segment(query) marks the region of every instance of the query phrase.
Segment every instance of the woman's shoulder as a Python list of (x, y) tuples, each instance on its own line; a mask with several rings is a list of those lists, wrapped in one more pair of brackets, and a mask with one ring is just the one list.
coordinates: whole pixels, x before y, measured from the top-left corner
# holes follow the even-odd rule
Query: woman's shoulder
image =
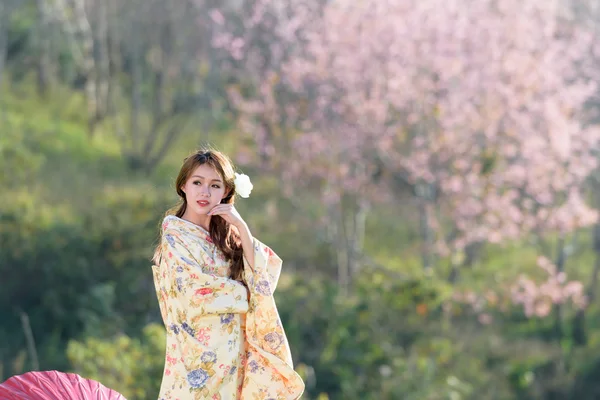
[(204, 228), (189, 221), (183, 219), (174, 215), (166, 215), (162, 222), (162, 228), (161, 232), (162, 236), (169, 235), (176, 235), (178, 236), (183, 235), (191, 238), (211, 241), (210, 239), (210, 235)]
[(178, 224), (180, 219), (174, 215), (167, 215), (163, 218), (162, 223), (162, 230), (164, 231), (168, 229), (169, 227), (173, 227), (177, 225)]
[(181, 225), (179, 222), (177, 217), (173, 215), (168, 215), (163, 218), (161, 225), (161, 230), (160, 232), (162, 237), (170, 235), (177, 234), (181, 231)]
[(168, 230), (191, 231), (191, 232), (200, 231), (204, 231), (204, 229), (197, 225), (193, 223), (176, 216), (177, 215), (168, 215), (163, 218), (162, 225), (162, 231), (164, 232)]
[(206, 265), (216, 268), (223, 264), (228, 264), (221, 252), (215, 245), (208, 232), (203, 228), (193, 223), (173, 215), (169, 215), (163, 218), (162, 227), (162, 237), (163, 243), (168, 244), (173, 247), (177, 245), (181, 246), (185, 248), (197, 257), (201, 257)]

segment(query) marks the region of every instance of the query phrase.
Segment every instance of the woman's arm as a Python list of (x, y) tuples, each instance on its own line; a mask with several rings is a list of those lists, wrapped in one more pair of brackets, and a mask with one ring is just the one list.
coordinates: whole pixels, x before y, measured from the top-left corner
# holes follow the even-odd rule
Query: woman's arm
[(254, 270), (254, 240), (252, 235), (245, 221), (241, 226), (236, 226), (239, 232), (241, 238), (243, 251), (244, 256), (250, 268)]
[(171, 232), (167, 230), (164, 234), (162, 239), (163, 253), (163, 259), (161, 263), (159, 279), (162, 281), (161, 285), (170, 299), (180, 304), (182, 309), (186, 310), (185, 314), (192, 321), (197, 317), (208, 314), (243, 313), (247, 312), (248, 307), (247, 298), (247, 290), (241, 283), (222, 277), (202, 273), (202, 267), (195, 259), (186, 245), (181, 239), (176, 231)]
[(217, 215), (223, 218), (227, 222), (233, 225), (239, 232), (242, 244), (244, 259), (244, 266), (255, 272), (257, 268), (262, 269), (266, 269), (269, 279), (270, 287), (269, 293), (273, 293), (277, 284), (281, 270), (282, 260), (269, 248), (253, 237), (246, 223), (232, 204), (220, 204), (212, 209), (208, 214), (212, 216)]
[(219, 204), (209, 211), (208, 216), (214, 216), (218, 215), (237, 229), (241, 238), (244, 257), (252, 270), (254, 267), (254, 244), (252, 235), (246, 223), (236, 209), (233, 204)]

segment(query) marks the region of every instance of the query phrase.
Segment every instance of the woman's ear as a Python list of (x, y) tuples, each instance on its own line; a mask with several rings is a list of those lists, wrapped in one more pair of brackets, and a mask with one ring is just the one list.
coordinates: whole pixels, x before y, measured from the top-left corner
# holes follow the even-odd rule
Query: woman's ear
[(230, 197), (233, 193), (233, 189), (229, 189), (223, 196), (220, 202), (220, 203), (224, 203), (225, 200)]

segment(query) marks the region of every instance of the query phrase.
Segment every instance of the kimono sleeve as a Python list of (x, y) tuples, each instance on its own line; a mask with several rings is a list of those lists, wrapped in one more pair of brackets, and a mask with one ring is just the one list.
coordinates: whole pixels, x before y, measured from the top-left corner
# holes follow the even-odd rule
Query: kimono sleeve
[(254, 244), (254, 268), (245, 267), (244, 272), (244, 278), (249, 287), (251, 306), (246, 316), (246, 336), (248, 344), (248, 349), (241, 395), (241, 399), (264, 399), (268, 398), (285, 399), (299, 399), (304, 391), (304, 383), (299, 375), (293, 370), (293, 361), (289, 345), (275, 302), (273, 292), (279, 278), (282, 261), (271, 249), (255, 239)]
[(165, 285), (169, 293), (169, 298), (179, 303), (181, 307), (176, 307), (185, 311), (186, 319), (192, 322), (197, 318), (206, 315), (213, 314), (246, 313), (248, 309), (247, 290), (245, 286), (239, 282), (227, 278), (204, 273), (203, 270), (202, 259), (197, 260), (176, 232), (165, 231), (163, 235), (162, 270), (166, 280)]
[[(274, 293), (281, 273), (282, 265), (282, 260), (272, 249), (261, 242), (257, 239), (253, 237), (254, 249), (254, 269), (262, 276), (268, 279), (268, 290), (265, 286), (264, 280), (262, 283), (265, 292)], [(250, 268), (249, 263), (244, 256), (244, 266), (246, 271)]]

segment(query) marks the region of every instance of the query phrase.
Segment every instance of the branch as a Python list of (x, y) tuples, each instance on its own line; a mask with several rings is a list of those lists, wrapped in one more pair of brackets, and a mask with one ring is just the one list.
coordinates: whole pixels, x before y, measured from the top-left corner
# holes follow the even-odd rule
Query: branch
[(181, 117), (173, 123), (172, 123), (166, 134), (166, 137), (161, 147), (157, 152), (155, 156), (151, 158), (147, 165), (149, 170), (153, 169), (160, 161), (166, 154), (168, 150), (171, 146), (174, 140), (179, 137), (188, 121), (187, 117)]
[(32, 362), (32, 369), (36, 371), (40, 369), (36, 347), (28, 315), (24, 312), (20, 310), (20, 316), (23, 328), (24, 333), (26, 338), (28, 349)]

